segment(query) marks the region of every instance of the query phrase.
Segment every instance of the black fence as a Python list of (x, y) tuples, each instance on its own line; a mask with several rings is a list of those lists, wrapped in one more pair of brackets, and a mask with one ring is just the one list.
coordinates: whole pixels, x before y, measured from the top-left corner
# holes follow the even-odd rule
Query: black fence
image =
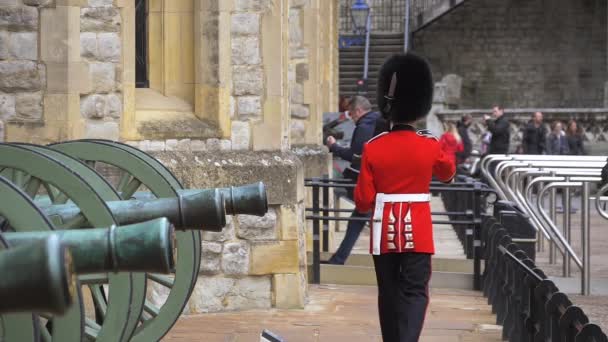
[[(431, 212), (435, 216), (445, 216), (447, 219), (433, 220), (433, 224), (451, 224), (457, 231), (462, 231), (466, 234), (471, 233), (471, 239), (464, 246), (467, 253), (474, 261), (474, 289), (481, 290), (481, 216), (485, 209), (486, 198), (495, 191), (482, 183), (465, 177), (456, 182), (448, 185), (437, 182), (431, 182), (430, 191), (434, 194), (451, 194), (454, 201), (465, 201), (471, 206), (464, 208), (454, 205), (450, 207), (457, 209), (444, 212)], [(313, 262), (312, 283), (320, 284), (320, 263), (321, 247), (324, 252), (329, 252), (329, 221), (370, 221), (371, 217), (340, 217), (335, 214), (342, 212), (352, 212), (349, 210), (332, 208), (329, 199), (330, 188), (336, 188), (351, 189), (355, 187), (351, 180), (343, 179), (333, 179), (325, 177), (305, 179), (305, 186), (312, 188), (312, 208), (306, 208), (307, 213), (306, 219), (313, 222)], [(323, 234), (323, 246), (321, 246), (321, 234)]]
[(607, 338), (598, 325), (590, 323), (583, 310), (573, 304), (564, 293), (560, 292), (554, 283), (550, 281), (521, 247), (519, 242), (509, 234), (510, 228), (499, 222), (501, 213), (495, 209), (495, 217), (483, 216), (484, 254), (485, 266), (483, 276), (483, 292), (497, 317), (497, 324), (503, 325), (503, 340), (516, 341), (608, 342)]

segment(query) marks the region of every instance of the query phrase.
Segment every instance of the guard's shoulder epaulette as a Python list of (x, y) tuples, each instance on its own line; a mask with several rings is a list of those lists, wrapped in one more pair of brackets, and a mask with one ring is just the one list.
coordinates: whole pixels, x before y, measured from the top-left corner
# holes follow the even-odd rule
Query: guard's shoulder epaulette
[(372, 141), (376, 140), (381, 137), (386, 135), (390, 132), (383, 132), (375, 136), (370, 139), (369, 139), (367, 143), (371, 143)]
[(426, 129), (421, 129), (416, 132), (417, 135), (428, 138), (432, 139), (439, 140), (436, 136), (432, 134), (430, 130)]

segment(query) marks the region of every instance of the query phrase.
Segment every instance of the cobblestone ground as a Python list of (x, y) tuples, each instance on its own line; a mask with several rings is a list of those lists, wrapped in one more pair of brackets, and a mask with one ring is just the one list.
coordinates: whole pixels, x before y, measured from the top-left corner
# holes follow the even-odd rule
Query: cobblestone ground
[[(310, 286), (310, 301), (304, 310), (262, 310), (228, 313), (208, 314), (182, 317), (163, 342), (192, 342), (196, 341), (215, 342), (252, 342), (259, 341), (259, 334), (265, 328), (277, 334), (289, 342), (381, 342), (376, 305), (377, 291), (375, 287), (329, 286)], [(494, 325), (495, 318), (481, 293), (471, 291), (435, 289), (431, 290), (431, 300), (421, 342), (465, 342), (500, 341), (501, 328)]]
[[(590, 238), (591, 236), (591, 275), (593, 287), (597, 289), (601, 294), (596, 293), (591, 296), (581, 296), (575, 292), (580, 291), (580, 287), (576, 286), (580, 281), (580, 271), (572, 262), (572, 282), (575, 286), (571, 289), (565, 290), (574, 304), (580, 306), (594, 323), (598, 324), (606, 331), (608, 331), (608, 221), (601, 217), (595, 208), (595, 203), (591, 202), (591, 211), (590, 215), (591, 229)], [(549, 250), (546, 246), (544, 251), (539, 253), (537, 257), (537, 263), (549, 276), (562, 277), (562, 255), (558, 253), (557, 263), (553, 264), (549, 264)], [(577, 210), (571, 217), (572, 245), (578, 256), (582, 256), (581, 243), (581, 211)], [(563, 226), (563, 214), (557, 213), (557, 225), (561, 230)], [(580, 209), (580, 197), (573, 198), (573, 205), (576, 209)], [(562, 202), (558, 195), (558, 203)]]

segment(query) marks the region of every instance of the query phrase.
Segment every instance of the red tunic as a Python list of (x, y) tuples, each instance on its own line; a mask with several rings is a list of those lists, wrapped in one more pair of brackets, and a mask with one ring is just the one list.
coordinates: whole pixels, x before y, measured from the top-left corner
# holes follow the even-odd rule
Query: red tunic
[[(370, 212), (375, 206), (376, 195), (380, 193), (387, 194), (428, 194), (431, 180), (434, 174), (441, 182), (450, 182), (455, 174), (454, 160), (443, 152), (437, 139), (428, 133), (416, 130), (411, 126), (399, 125), (389, 133), (384, 133), (370, 140), (363, 148), (360, 175), (354, 192), (356, 208), (361, 213)], [(385, 203), (381, 239), (381, 253), (407, 252), (434, 253), (434, 248), (430, 206), (430, 202), (415, 202), (411, 203)], [(405, 218), (409, 211), (409, 218)]]

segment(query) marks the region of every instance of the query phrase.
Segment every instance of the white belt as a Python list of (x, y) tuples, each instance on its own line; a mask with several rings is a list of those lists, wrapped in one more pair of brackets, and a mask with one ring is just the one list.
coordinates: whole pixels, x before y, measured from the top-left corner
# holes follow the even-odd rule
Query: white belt
[(407, 202), (411, 203), (430, 202), (431, 197), (429, 193), (415, 194), (391, 194), (377, 193), (373, 217), (372, 242), (372, 254), (376, 255), (380, 255), (380, 244), (382, 233), (382, 221), (385, 203), (402, 203)]

